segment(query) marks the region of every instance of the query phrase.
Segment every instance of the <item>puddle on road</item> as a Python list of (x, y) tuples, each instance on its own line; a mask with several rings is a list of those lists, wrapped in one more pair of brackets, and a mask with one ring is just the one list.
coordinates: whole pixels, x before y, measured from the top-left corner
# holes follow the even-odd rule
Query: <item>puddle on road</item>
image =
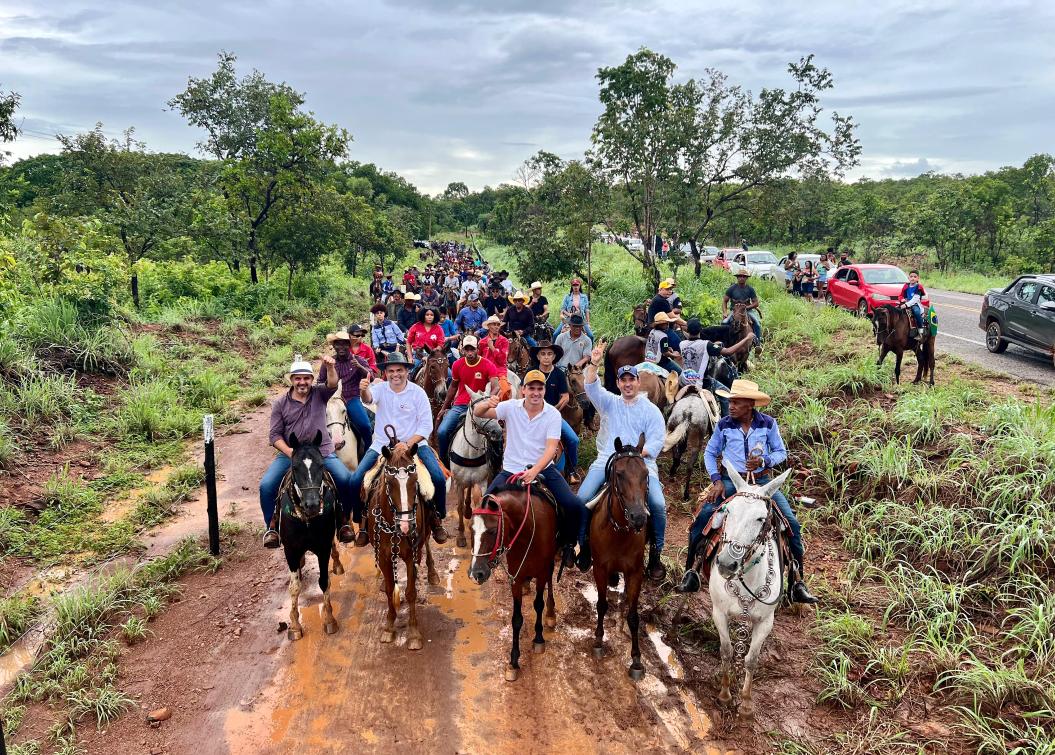
[(129, 491), (122, 497), (106, 505), (99, 517), (101, 522), (112, 524), (132, 513), (142, 498), (157, 487), (166, 483), (176, 470), (176, 464), (161, 467), (146, 474), (141, 485)]
[(662, 632), (653, 625), (646, 623), (646, 631), (648, 636), (655, 648), (657, 654), (667, 670), (671, 678), (676, 679), (680, 679), (684, 678), (684, 671), (673, 649), (664, 642)]

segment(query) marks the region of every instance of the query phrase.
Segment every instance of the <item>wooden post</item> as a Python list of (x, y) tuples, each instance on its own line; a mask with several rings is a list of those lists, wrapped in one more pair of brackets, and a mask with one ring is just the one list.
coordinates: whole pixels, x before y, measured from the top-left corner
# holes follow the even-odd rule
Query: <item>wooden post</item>
[(214, 419), (212, 414), (206, 414), (203, 419), (204, 453), (204, 464), (207, 500), (209, 543), (210, 553), (214, 556), (219, 556), (220, 552), (219, 530), (216, 483), (216, 470), (214, 440)]

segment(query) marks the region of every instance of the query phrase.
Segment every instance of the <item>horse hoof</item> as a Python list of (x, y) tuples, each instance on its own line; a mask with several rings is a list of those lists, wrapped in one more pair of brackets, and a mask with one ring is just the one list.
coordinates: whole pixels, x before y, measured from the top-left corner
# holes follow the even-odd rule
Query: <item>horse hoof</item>
[(423, 646), (422, 639), (419, 637), (415, 637), (413, 638), (409, 638), (407, 644), (407, 648), (412, 651), (421, 650)]
[(635, 681), (639, 681), (644, 678), (645, 674), (644, 668), (636, 668), (632, 666), (628, 668), (628, 675), (631, 679)]
[(301, 639), (303, 635), (303, 631), (300, 629), (296, 629), (290, 628), (287, 632), (287, 639), (291, 641), (296, 641)]
[(456, 540), (456, 544), (458, 548), (467, 548), (467, 539), (463, 535), (459, 535)]
[(754, 719), (754, 708), (753, 703), (744, 701), (741, 704), (738, 711), (738, 714), (741, 718)]
[(385, 644), (394, 642), (395, 637), (395, 632), (388, 630), (383, 630), (380, 637), (380, 642)]
[(543, 654), (545, 651), (545, 642), (533, 642), (532, 649), (533, 654)]
[(593, 656), (598, 659), (599, 659), (604, 657), (604, 650), (603, 646), (594, 646), (592, 649)]
[(337, 622), (333, 621), (324, 624), (324, 630), (326, 634), (335, 634), (339, 628)]
[(428, 584), (433, 587), (438, 587), (441, 583), (438, 574), (435, 572), (430, 572), (428, 576)]
[(721, 705), (726, 705), (730, 702), (732, 698), (731, 693), (727, 690), (721, 690), (718, 696), (718, 700)]
[(518, 680), (520, 671), (519, 668), (507, 667), (505, 674), (505, 680), (508, 682), (514, 682)]

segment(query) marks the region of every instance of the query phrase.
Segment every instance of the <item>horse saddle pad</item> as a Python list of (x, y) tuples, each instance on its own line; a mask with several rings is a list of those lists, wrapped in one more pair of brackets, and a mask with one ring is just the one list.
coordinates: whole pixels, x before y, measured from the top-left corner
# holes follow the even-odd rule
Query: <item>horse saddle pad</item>
[(645, 361), (636, 365), (636, 367), (639, 372), (644, 371), (653, 373), (665, 380), (669, 374), (669, 371), (652, 362)]
[[(415, 456), (415, 460), (418, 492), (425, 501), (431, 500), (435, 494), (435, 489), (432, 480), (424, 463), (419, 457)], [(365, 474), (363, 482), (364, 490), (372, 491), (374, 485), (378, 483), (380, 473), (385, 465), (383, 457)]]
[[(712, 563), (721, 547), (721, 542), (724, 529), (726, 514), (725, 508), (730, 498), (715, 510), (703, 531), (697, 553), (701, 564), (701, 579), (705, 584), (709, 576)], [(790, 526), (779, 509), (773, 508), (777, 518), (778, 535), (777, 540), (783, 565), (791, 563), (791, 557), (787, 533), (790, 533)]]

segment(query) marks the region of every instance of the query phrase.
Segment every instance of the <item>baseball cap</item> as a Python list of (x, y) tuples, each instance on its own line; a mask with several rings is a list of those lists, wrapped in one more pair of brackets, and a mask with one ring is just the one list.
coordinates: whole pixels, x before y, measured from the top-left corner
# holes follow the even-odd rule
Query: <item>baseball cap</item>
[(676, 282), (672, 278), (668, 278), (664, 280), (659, 284), (659, 288), (673, 288), (676, 286)]
[(530, 370), (525, 376), (523, 383), (525, 385), (534, 382), (540, 382), (545, 384), (546, 380), (544, 374), (538, 370)]
[(477, 293), (473, 292), (474, 293), (470, 293), (468, 297), (468, 301), (478, 301), (479, 297)]
[(474, 335), (466, 335), (461, 342), (463, 347), (468, 346), (474, 347), (478, 346), (478, 338)]
[(628, 374), (638, 378), (638, 371), (636, 366), (632, 365), (624, 365), (618, 369), (617, 374), (617, 378), (620, 378)]

